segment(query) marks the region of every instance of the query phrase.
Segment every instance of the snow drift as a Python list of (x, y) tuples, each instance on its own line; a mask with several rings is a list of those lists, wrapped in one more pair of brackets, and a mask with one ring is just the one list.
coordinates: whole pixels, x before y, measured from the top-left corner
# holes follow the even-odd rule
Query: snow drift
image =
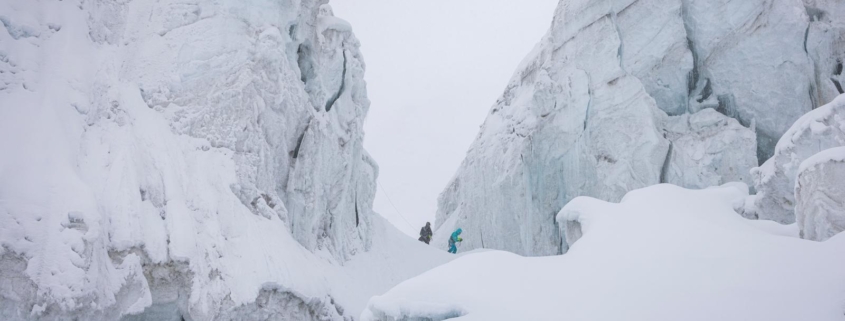
[[(115, 320), (119, 318), (168, 320), (259, 319), (274, 315), (296, 315), (298, 319), (342, 320), (358, 313), (366, 297), (446, 259), (427, 248), (406, 242), (371, 211), (378, 168), (362, 147), (362, 125), (369, 106), (363, 79), (364, 63), (349, 24), (335, 17), (324, 1), (225, 0), (221, 1), (64, 1), (12, 0), (0, 2), (0, 239), (0, 320), (55, 319)], [(402, 250), (373, 244), (375, 240), (407, 246)], [(385, 271), (392, 258), (408, 265)]]
[(747, 185), (735, 184), (700, 190), (690, 190), (667, 184), (658, 185), (629, 192), (620, 203), (611, 203), (588, 197), (578, 197), (565, 206), (556, 217), (559, 222), (578, 222), (583, 236), (576, 240), (566, 255), (545, 257), (522, 257), (508, 252), (490, 251), (467, 255), (404, 282), (382, 295), (372, 298), (362, 316), (361, 320), (443, 320), (460, 316), (461, 320), (707, 320), (842, 320), (845, 297), (845, 259), (841, 254), (845, 249), (845, 235), (839, 235), (825, 242), (816, 242), (771, 233), (760, 227), (761, 222), (744, 219), (732, 209), (747, 196)]
[(548, 33), (521, 64), (499, 100), (495, 103), (461, 166), (439, 198), (436, 222), (437, 234), (449, 234), (453, 226), (465, 229), (465, 248), (494, 248), (526, 255), (549, 255), (566, 251), (553, 217), (568, 201), (578, 196), (589, 196), (617, 202), (627, 191), (660, 183), (671, 183), (694, 189), (736, 181), (752, 184), (750, 170), (772, 155), (777, 140), (797, 118), (843, 92), (836, 85), (841, 77), (841, 55), (845, 50), (842, 29), (843, 6), (838, 1), (772, 1), (650, 0), (598, 1), (578, 0), (560, 2)]

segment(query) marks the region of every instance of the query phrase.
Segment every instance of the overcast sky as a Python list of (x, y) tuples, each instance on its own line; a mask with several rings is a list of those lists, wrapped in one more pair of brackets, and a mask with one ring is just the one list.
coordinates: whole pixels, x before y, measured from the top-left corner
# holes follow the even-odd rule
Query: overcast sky
[(434, 224), (438, 196), (455, 173), (491, 107), (501, 94), (519, 62), (527, 55), (548, 29), (558, 0), (331, 0), (335, 15), (350, 22), (357, 37), (366, 63), (366, 78), (371, 105), (365, 125), (365, 147), (380, 165), (379, 186), (375, 202), (375, 210), (404, 232), (415, 237), (427, 220)]

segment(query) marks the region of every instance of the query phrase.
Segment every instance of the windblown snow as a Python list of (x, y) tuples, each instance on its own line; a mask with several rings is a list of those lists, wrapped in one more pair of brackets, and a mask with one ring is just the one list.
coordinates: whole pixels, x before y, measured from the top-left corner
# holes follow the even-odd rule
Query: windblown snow
[(667, 184), (658, 185), (629, 192), (618, 204), (587, 197), (575, 198), (556, 215), (559, 222), (583, 233), (565, 255), (545, 257), (524, 257), (501, 251), (472, 253), (402, 283), (386, 293), (372, 298), (360, 320), (441, 320), (452, 319), (465, 321), (528, 320), (773, 320), (842, 320), (845, 297), (845, 235), (840, 234), (825, 242), (815, 242), (771, 233), (733, 211), (735, 204), (744, 202), (748, 188), (742, 182), (701, 190), (690, 190)]
[[(845, 8), (841, 1), (703, 0), (629, 0), (607, 1), (569, 0), (560, 2), (548, 33), (520, 65), (500, 99), (494, 105), (455, 176), (438, 198), (435, 239), (440, 247), (454, 226), (464, 228), (465, 249), (486, 248), (505, 250), (524, 255), (548, 255), (566, 252), (566, 245), (553, 217), (566, 203), (578, 196), (587, 196), (618, 202), (627, 191), (665, 182), (691, 188), (701, 188), (737, 181), (761, 187), (748, 172), (777, 153), (776, 143), (798, 118), (842, 93), (842, 62), (845, 51)], [(795, 221), (792, 213), (772, 212), (758, 216), (786, 223)], [(751, 207), (746, 215), (756, 215)], [(793, 188), (786, 183), (783, 192)]]
[(400, 235), (371, 211), (378, 167), (362, 148), (362, 125), (369, 106), (363, 75), (365, 65), (349, 24), (334, 16), (325, 1), (303, 0), (152, 1), (10, 0), (0, 2), (0, 273), (0, 320), (256, 320), (286, 318), (294, 320), (349, 320), (363, 309), (368, 297), (450, 258)]

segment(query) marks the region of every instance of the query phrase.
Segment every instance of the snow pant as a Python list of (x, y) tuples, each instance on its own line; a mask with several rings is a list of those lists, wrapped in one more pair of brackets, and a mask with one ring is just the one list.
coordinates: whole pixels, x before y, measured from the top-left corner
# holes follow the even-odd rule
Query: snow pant
[(430, 242), (430, 237), (422, 236), (418, 239), (418, 240), (427, 244), (431, 243)]
[(456, 245), (455, 243), (450, 243), (450, 247), (448, 251), (450, 253), (456, 254), (457, 250)]

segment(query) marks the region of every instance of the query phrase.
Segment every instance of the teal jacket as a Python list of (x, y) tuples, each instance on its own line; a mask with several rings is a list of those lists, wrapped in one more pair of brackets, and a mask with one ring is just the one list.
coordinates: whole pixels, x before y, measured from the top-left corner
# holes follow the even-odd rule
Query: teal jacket
[(452, 233), (450, 239), (449, 238), (449, 243), (450, 245), (455, 243), (458, 242), (462, 241), (462, 238), (460, 238), (460, 234), (462, 233), (462, 229), (460, 228), (459, 228), (454, 232)]

